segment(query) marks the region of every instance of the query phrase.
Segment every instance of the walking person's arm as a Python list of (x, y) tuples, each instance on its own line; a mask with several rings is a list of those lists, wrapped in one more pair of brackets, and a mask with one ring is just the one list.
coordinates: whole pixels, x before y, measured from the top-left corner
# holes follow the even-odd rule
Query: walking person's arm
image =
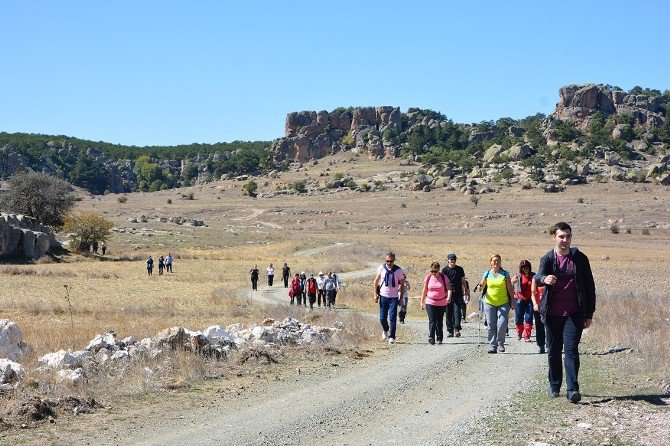
[(537, 298), (538, 287), (535, 280), (531, 280), (531, 298), (533, 305), (534, 312), (535, 311), (539, 311), (539, 302)]
[(422, 292), (421, 300), (420, 305), (421, 310), (424, 310), (425, 308), (425, 303), (427, 295), (428, 287), (428, 281), (425, 281), (424, 284)]
[(379, 302), (379, 297), (380, 297), (377, 291), (380, 280), (380, 276), (378, 273), (373, 282), (373, 286), (374, 300), (375, 303)]

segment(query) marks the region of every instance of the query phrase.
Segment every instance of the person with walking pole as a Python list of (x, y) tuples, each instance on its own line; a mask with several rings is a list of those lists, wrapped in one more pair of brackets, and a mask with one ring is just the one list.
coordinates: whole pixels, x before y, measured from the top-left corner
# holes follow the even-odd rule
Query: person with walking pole
[(560, 222), (553, 226), (551, 232), (555, 247), (543, 256), (540, 261), (540, 266), (534, 279), (538, 286), (545, 286), (541, 301), (540, 312), (545, 323), (548, 351), (548, 375), (549, 387), (548, 392), (550, 397), (558, 397), (563, 379), (563, 361), (565, 366), (566, 382), (566, 398), (574, 404), (582, 400), (578, 380), (580, 361), (578, 348), (583, 329), (591, 326), (596, 303), (595, 285), (588, 257), (575, 247), (571, 247), (572, 237), (572, 229), (568, 223)]

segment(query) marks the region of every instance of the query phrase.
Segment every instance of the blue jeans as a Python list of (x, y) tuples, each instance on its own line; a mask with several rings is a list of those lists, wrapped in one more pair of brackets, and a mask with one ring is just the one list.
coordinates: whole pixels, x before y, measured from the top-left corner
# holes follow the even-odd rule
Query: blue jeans
[(489, 343), (492, 347), (503, 346), (505, 342), (510, 307), (510, 303), (508, 302), (500, 306), (493, 306), (484, 301), (483, 305), (487, 323), (488, 339)]
[(548, 349), (548, 363), (549, 367), (548, 376), (549, 385), (552, 390), (559, 391), (562, 384), (563, 372), (563, 364), (562, 351), (565, 356), (564, 362), (566, 377), (567, 391), (579, 391), (578, 374), (580, 365), (580, 361), (578, 348), (584, 325), (584, 318), (580, 311), (565, 317), (546, 315), (546, 338)]
[(524, 323), (533, 325), (533, 304), (531, 300), (527, 300), (515, 298), (515, 325), (520, 325)]
[[(395, 339), (396, 335), (397, 312), (398, 306), (398, 298), (392, 298), (381, 296), (380, 299), (380, 322), (385, 332), (390, 330), (389, 337)], [(388, 323), (390, 318), (390, 324)]]

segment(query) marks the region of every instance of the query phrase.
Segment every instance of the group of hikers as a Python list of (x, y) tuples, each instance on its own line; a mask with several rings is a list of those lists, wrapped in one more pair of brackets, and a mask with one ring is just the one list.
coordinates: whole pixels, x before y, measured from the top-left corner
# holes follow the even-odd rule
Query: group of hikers
[[(319, 272), (317, 277), (313, 274), (307, 275), (304, 271), (297, 273), (292, 277), (290, 268), (285, 262), (282, 268), (282, 276), (284, 288), (289, 288), (288, 293), (291, 305), (297, 304), (307, 306), (309, 302), (309, 308), (313, 310), (315, 302), (319, 307), (330, 308), (335, 308), (336, 296), (341, 287), (341, 283), (338, 274), (334, 272)], [(250, 272), (253, 292), (258, 289), (259, 271), (258, 266), (254, 265)], [(267, 283), (269, 287), (273, 287), (274, 275), (274, 268), (272, 262), (267, 269)]]
[[(566, 398), (575, 404), (581, 400), (578, 377), (580, 363), (578, 347), (583, 330), (591, 325), (596, 302), (595, 285), (588, 257), (572, 245), (572, 228), (566, 222), (560, 222), (552, 227), (551, 233), (555, 246), (540, 259), (538, 271), (533, 273), (531, 263), (525, 259), (520, 262), (518, 272), (512, 276), (502, 267), (500, 254), (492, 254), (489, 259), (489, 267), (474, 290), (481, 289), (480, 314), (484, 315), (487, 328), (488, 353), (505, 352), (510, 309), (514, 304), (517, 339), (531, 342), (531, 332), (534, 324), (536, 328), (536, 341), (541, 354), (548, 353), (548, 393), (550, 397), (558, 397), (563, 381), (563, 367), (566, 375)], [(460, 336), (460, 307), (470, 299), (468, 285), (462, 269), (456, 265), (457, 255), (449, 253), (447, 266), (441, 270), (439, 262), (433, 262), (424, 281), (421, 297), (421, 308), (426, 310), (429, 322), (428, 344), (443, 344), (443, 318), (447, 310), (453, 317), (452, 325), (447, 321), (448, 336)], [(396, 322), (398, 306), (402, 306), (407, 280), (402, 268), (395, 264), (395, 254), (389, 251), (384, 264), (380, 265), (373, 283), (374, 299), (380, 307), (381, 338), (392, 344), (396, 342)]]
[[(173, 258), (169, 252), (166, 256), (160, 255), (158, 259), (158, 271), (159, 275), (163, 275), (164, 271), (172, 273), (173, 271)], [(149, 255), (146, 264), (148, 276), (152, 276), (154, 265), (154, 261), (151, 255)]]

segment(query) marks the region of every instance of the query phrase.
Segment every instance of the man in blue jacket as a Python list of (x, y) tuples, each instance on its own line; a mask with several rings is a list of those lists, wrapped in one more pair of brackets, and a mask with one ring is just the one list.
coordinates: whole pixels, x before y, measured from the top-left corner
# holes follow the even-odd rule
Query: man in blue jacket
[(536, 285), (545, 287), (541, 301), (540, 312), (545, 323), (548, 348), (548, 366), (549, 395), (554, 398), (559, 396), (563, 375), (562, 352), (565, 351), (566, 395), (568, 400), (574, 403), (581, 401), (581, 395), (579, 390), (578, 375), (580, 363), (578, 348), (583, 329), (591, 326), (596, 300), (595, 285), (588, 257), (576, 248), (571, 247), (572, 233), (570, 225), (564, 222), (560, 222), (553, 226), (551, 233), (556, 246), (541, 258), (539, 270), (535, 276)]

